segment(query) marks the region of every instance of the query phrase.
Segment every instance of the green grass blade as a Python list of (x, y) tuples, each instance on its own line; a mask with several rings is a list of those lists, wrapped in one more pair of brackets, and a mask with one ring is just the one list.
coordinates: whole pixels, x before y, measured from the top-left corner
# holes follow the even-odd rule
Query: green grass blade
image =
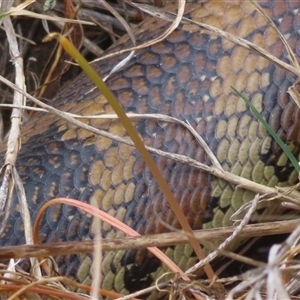
[(262, 123), (269, 133), (274, 139), (284, 152), (294, 167), (297, 172), (300, 173), (300, 167), (297, 160), (291, 151), (288, 147), (280, 138), (266, 121), (256, 109), (247, 97), (246, 97), (238, 91), (233, 87), (231, 85), (231, 87), (236, 94), (245, 101), (245, 102), (250, 108), (254, 116)]

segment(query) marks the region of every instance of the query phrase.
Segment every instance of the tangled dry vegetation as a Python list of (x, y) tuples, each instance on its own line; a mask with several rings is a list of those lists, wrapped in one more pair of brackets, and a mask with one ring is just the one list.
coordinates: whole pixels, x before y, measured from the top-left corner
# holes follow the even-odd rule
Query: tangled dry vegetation
[[(275, 222), (271, 224), (247, 225), (258, 202), (263, 200), (265, 195), (283, 198), (287, 201), (294, 201), (298, 196), (295, 191), (271, 189), (245, 180), (231, 174), (225, 174), (218, 167), (218, 162), (211, 152), (211, 159), (216, 162), (213, 167), (198, 165), (198, 167), (238, 185), (253, 185), (251, 189), (257, 191), (257, 197), (245, 208), (248, 212), (236, 228), (213, 229), (195, 232), (196, 239), (203, 241), (208, 240), (213, 235), (216, 240), (220, 240), (221, 246), (183, 275), (173, 275), (173, 279), (165, 283), (163, 278), (158, 278), (157, 287), (169, 290), (171, 300), (181, 297), (187, 299), (260, 299), (299, 299), (299, 262), (296, 258), (299, 252), (298, 239), (300, 232), (297, 221)], [(89, 61), (102, 55), (104, 50), (125, 33), (124, 25), (96, 1), (82, 1), (77, 17), (87, 24), (77, 23), (65, 26), (61, 18), (74, 18), (78, 8), (69, 1), (65, 1), (66, 11), (61, 1), (46, 2), (49, 6), (54, 5), (52, 9), (45, 11), (44, 3), (29, 1), (22, 4), (2, 0), (2, 13), (10, 11), (11, 17), (2, 19), (0, 38), (2, 50), (1, 63), (1, 95), (2, 111), (1, 138), (3, 139), (14, 125), (10, 123), (11, 104), (20, 105), (13, 89), (8, 87), (3, 78), (7, 79), (23, 90), (26, 84), (27, 91), (31, 96), (36, 97), (51, 105), (51, 101), (59, 87), (68, 83), (80, 71), (77, 67), (65, 62), (72, 60), (59, 49), (55, 41), (46, 45), (41, 42), (47, 32), (58, 31), (70, 35), (74, 43), (82, 52)], [(2, 265), (0, 272), (0, 296), (4, 299), (42, 299), (43, 296), (61, 299), (88, 299), (89, 296), (70, 292), (75, 289), (88, 290), (93, 295), (97, 289), (83, 286), (67, 278), (58, 276), (55, 271), (55, 262), (51, 259), (37, 263), (49, 274), (43, 277), (36, 269), (30, 274), (25, 273), (12, 265)], [(73, 244), (63, 243), (52, 245), (30, 245), (0, 249), (0, 260), (11, 258), (16, 259), (34, 257), (39, 258), (65, 254), (94, 252), (95, 242), (74, 242)], [(234, 239), (252, 238), (293, 232), (283, 243), (274, 245), (270, 249), (267, 261), (263, 262), (226, 251), (226, 247)], [(244, 264), (251, 265), (252, 269), (238, 276), (211, 280), (184, 280), (191, 273), (220, 255)], [(101, 241), (102, 251), (154, 246), (161, 247), (187, 242), (187, 236), (179, 232), (148, 237), (130, 237), (120, 241), (108, 240)], [(129, 10), (118, 1), (110, 3), (132, 26), (143, 19), (143, 13), (134, 8)], [(254, 46), (223, 33), (216, 32), (248, 48)], [(29, 118), (38, 108), (34, 106), (29, 110), (23, 111), (23, 119)], [(148, 289), (129, 296), (137, 298), (152, 289)], [(119, 297), (106, 291), (104, 295)], [(214, 31), (214, 27), (205, 29)], [(13, 56), (14, 65), (10, 62)], [(261, 50), (257, 46), (256, 53)], [(18, 7), (13, 10), (11, 6)]]

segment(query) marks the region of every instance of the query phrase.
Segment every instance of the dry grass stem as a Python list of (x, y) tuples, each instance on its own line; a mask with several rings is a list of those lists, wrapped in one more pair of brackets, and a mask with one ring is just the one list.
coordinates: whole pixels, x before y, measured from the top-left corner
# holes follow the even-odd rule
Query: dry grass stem
[(98, 291), (101, 286), (101, 282), (102, 258), (102, 237), (101, 232), (102, 226), (101, 221), (99, 218), (95, 218), (94, 221), (95, 227), (98, 229), (95, 234), (93, 239), (94, 243), (93, 256), (93, 272), (92, 270), (93, 278), (91, 288), (91, 292), (90, 294), (92, 299), (100, 299), (103, 297), (99, 298)]
[[(134, 47), (136, 46), (136, 41), (135, 36), (131, 28), (125, 20), (114, 8), (109, 5), (108, 5), (106, 1), (98, 1), (101, 2), (107, 10), (110, 11), (123, 26), (130, 38)], [(121, 69), (122, 67), (128, 63), (133, 56), (135, 52), (136, 51), (131, 51), (128, 56), (123, 59), (117, 65), (113, 66), (109, 73), (103, 80), (106, 81), (109, 76), (114, 73)]]
[(264, 295), (266, 290), (266, 299), (291, 299), (289, 292), (291, 289), (298, 290), (294, 288), (299, 286), (299, 277), (296, 275), (299, 271), (294, 267), (295, 273), (292, 277), (294, 279), (286, 284), (283, 279), (285, 273), (290, 273), (291, 269), (285, 266), (285, 264), (289, 265), (290, 261), (284, 259), (289, 256), (289, 254), (294, 245), (298, 242), (300, 234), (300, 228), (299, 224), (296, 228), (283, 244), (276, 244), (271, 247), (269, 254), (268, 262), (265, 266), (249, 272), (250, 275), (252, 272), (252, 278), (248, 278), (230, 291), (226, 299), (230, 300), (235, 299), (235, 295), (247, 292), (247, 297), (244, 299), (264, 299)]
[[(4, 177), (7, 177), (10, 182), (7, 194), (0, 195), (2, 196), (1, 201), (6, 202), (5, 207), (5, 211), (1, 226), (1, 230), (5, 228), (10, 211), (10, 202), (12, 198), (12, 192), (15, 187), (17, 196), (19, 200), (21, 215), (23, 219), (24, 227), (24, 231), (26, 243), (31, 244), (33, 243), (32, 232), (32, 223), (26, 198), (26, 194), (15, 166), (20, 147), (21, 125), (24, 112), (22, 109), (14, 108), (11, 115), (11, 128), (7, 143), (7, 150), (5, 158), (5, 165), (11, 167), (5, 170)], [(15, 31), (10, 17), (8, 15), (3, 21), (4, 27), (9, 45), (13, 63), (15, 67), (15, 80), (16, 84), (21, 90), (26, 91), (25, 78), (23, 66), (23, 60), (19, 51), (19, 47), (17, 41)], [(22, 105), (26, 105), (26, 98), (21, 94), (15, 91), (14, 94), (13, 104), (17, 106)], [(36, 258), (30, 257), (31, 263), (34, 268), (34, 275), (37, 277), (41, 277), (41, 273), (38, 267), (38, 263)], [(13, 3), (13, 1), (5, 1), (1, 7), (1, 12), (8, 11)], [(8, 170), (9, 175), (5, 172)]]
[(300, 70), (299, 64), (294, 52), (292, 50), (286, 39), (279, 30), (278, 28), (273, 21), (265, 12), (257, 2), (256, 0), (250, 0), (250, 1), (257, 11), (259, 11), (261, 15), (265, 18), (270, 26), (275, 30), (279, 37), (285, 48), (288, 53), (288, 57), (290, 61), (295, 68), (296, 69)]
[(147, 288), (143, 289), (137, 292), (126, 295), (127, 296), (120, 297), (114, 300), (131, 300), (133, 298), (142, 296), (156, 290), (157, 289), (163, 289), (168, 286), (168, 283), (165, 283), (165, 282), (161, 284), (155, 284), (157, 285)]
[(259, 199), (259, 195), (256, 195), (252, 202), (252, 204), (250, 208), (241, 222), (235, 229), (231, 236), (228, 237), (224, 242), (219, 245), (218, 249), (214, 251), (207, 255), (207, 256), (204, 260), (200, 261), (191, 268), (184, 273), (189, 274), (195, 272), (201, 268), (206, 264), (211, 261), (218, 256), (220, 250), (226, 249), (232, 241), (236, 239), (239, 236), (243, 229), (249, 222), (251, 218), (257, 207), (257, 206)]
[(152, 40), (141, 45), (140, 45), (120, 51), (103, 56), (98, 59), (92, 61), (92, 63), (110, 58), (125, 53), (145, 48), (160, 42), (162, 41), (176, 29), (180, 23), (183, 17), (184, 10), (186, 1), (184, 0), (180, 0), (182, 1), (178, 1), (178, 11), (174, 16), (172, 23), (168, 29), (160, 36), (159, 37)]
[(94, 26), (96, 25), (92, 22), (85, 21), (72, 19), (62, 18), (58, 16), (52, 17), (48, 15), (44, 15), (30, 11), (26, 10), (22, 10), (20, 11), (14, 11), (10, 13), (10, 15), (15, 16), (24, 16), (34, 18), (51, 21), (60, 21), (66, 23), (75, 23), (85, 25), (90, 25)]
[[(3, 247), (1, 248), (0, 257), (1, 260), (11, 258), (26, 258), (34, 256), (44, 257), (79, 253), (92, 253), (94, 248), (94, 241), (81, 241), (79, 242), (58, 242), (54, 244), (48, 244), (26, 245)], [(127, 249), (136, 249), (151, 246), (164, 247), (183, 244), (188, 242), (187, 235), (183, 232), (169, 232), (171, 233), (166, 233), (136, 237), (128, 237), (120, 239), (102, 239), (102, 251), (113, 251)], [(281, 221), (269, 223), (261, 223), (244, 226), (242, 232), (239, 233), (238, 238), (242, 239), (279, 234), (290, 233), (299, 225), (299, 220), (291, 220), (289, 221)], [(211, 241), (211, 237), (213, 236), (214, 240), (222, 242), (223, 241), (232, 235), (236, 228), (232, 226), (212, 229), (206, 229), (194, 231), (195, 236), (198, 241), (205, 244)]]

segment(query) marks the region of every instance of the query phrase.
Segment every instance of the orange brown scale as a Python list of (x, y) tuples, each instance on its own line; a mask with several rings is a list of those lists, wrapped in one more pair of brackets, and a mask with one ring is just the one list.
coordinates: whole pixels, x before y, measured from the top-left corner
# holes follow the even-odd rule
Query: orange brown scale
[[(127, 112), (168, 114), (181, 120), (187, 120), (204, 139), (225, 170), (268, 186), (288, 186), (297, 182), (297, 175), (281, 150), (271, 139), (262, 125), (254, 118), (244, 102), (233, 94), (230, 85), (248, 95), (257, 108), (298, 158), (300, 152), (298, 126), (300, 122), (299, 111), (286, 92), (297, 78), (233, 43), (190, 25), (181, 26), (163, 41), (137, 52), (128, 64), (108, 79), (107, 83)], [(86, 131), (48, 114), (38, 113), (22, 127), (22, 147), (18, 160), (17, 166), (25, 188), (33, 217), (41, 205), (50, 199), (59, 196), (74, 198), (94, 204), (127, 224), (142, 234), (167, 232), (163, 222), (180, 229), (178, 222), (144, 162), (134, 148)], [(166, 158), (154, 155), (157, 165), (166, 179), (186, 217), (194, 229), (231, 225), (230, 216), (254, 196), (251, 192), (235, 187), (204, 172)], [(217, 1), (187, 3), (186, 16), (217, 27), (256, 43), (279, 58), (287, 61), (285, 51), (276, 33), (250, 3), (243, 1)], [(123, 251), (103, 253), (103, 287), (125, 293), (148, 286), (165, 271), (158, 260), (143, 249), (136, 251)], [(185, 155), (203, 163), (212, 164), (205, 152), (189, 131), (180, 125), (143, 119), (134, 123), (145, 144), (168, 152)], [(67, 240), (92, 239), (97, 229), (90, 216), (71, 207), (62, 205), (52, 207), (46, 212), (41, 229), (41, 240), (51, 242)], [(113, 113), (112, 108), (84, 75), (80, 75), (71, 85), (60, 92), (54, 103), (62, 110), (84, 115)], [(295, 1), (271, 1), (260, 1), (263, 8), (285, 34), (293, 50), (299, 55), (299, 4)], [(71, 255), (56, 258), (61, 273), (87, 284), (91, 282), (91, 256)], [(12, 211), (7, 228), (0, 240), (1, 246), (24, 243), (22, 224), (15, 196), (13, 201), (16, 209)], [(167, 27), (167, 22), (150, 18), (136, 29), (137, 40), (141, 42), (159, 36)], [(165, 249), (166, 253), (184, 269), (192, 265), (196, 260), (188, 244)], [(118, 121), (85, 118), (83, 122), (123, 137), (128, 136)], [(97, 63), (95, 67), (103, 76), (122, 58), (114, 58)], [(103, 236), (112, 238), (125, 236), (104, 223), (102, 229)], [(125, 38), (112, 50), (117, 51), (131, 44)], [(157, 299), (159, 295), (154, 293), (149, 298)], [(167, 10), (175, 10), (172, 5)]]

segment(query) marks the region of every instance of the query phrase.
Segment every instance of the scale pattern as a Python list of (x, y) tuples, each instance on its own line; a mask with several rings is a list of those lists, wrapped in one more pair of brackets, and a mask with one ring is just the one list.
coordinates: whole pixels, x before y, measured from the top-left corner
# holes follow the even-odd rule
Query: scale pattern
[[(290, 145), (295, 155), (299, 157), (299, 133), (300, 115), (298, 109), (286, 91), (297, 80), (296, 76), (283, 70), (264, 59), (244, 49), (194, 26), (183, 25), (162, 42), (137, 52), (133, 59), (120, 71), (110, 77), (107, 83), (127, 112), (166, 114), (189, 122), (204, 139), (218, 159), (225, 170), (268, 186), (289, 186), (297, 182), (297, 175), (278, 146), (274, 143), (243, 102), (234, 95), (230, 86), (246, 94), (282, 139)], [(176, 228), (180, 228), (179, 224), (149, 171), (134, 148), (87, 132), (45, 113), (38, 113), (24, 125), (22, 136), (22, 148), (17, 162), (18, 170), (24, 184), (33, 219), (42, 204), (49, 199), (59, 196), (74, 198), (94, 204), (118, 218), (142, 234), (168, 232), (161, 220)], [(235, 187), (200, 170), (159, 156), (154, 156), (157, 164), (170, 186), (184, 213), (194, 229), (231, 225), (230, 217), (240, 206), (253, 198), (253, 193)], [(188, 17), (220, 28), (256, 43), (277, 57), (288, 62), (286, 52), (276, 33), (248, 1), (191, 1), (187, 5)], [(103, 254), (103, 287), (125, 293), (148, 286), (161, 274), (166, 271), (155, 258), (145, 250), (121, 251)], [(145, 144), (165, 151), (185, 155), (207, 164), (211, 164), (204, 151), (190, 133), (182, 126), (149, 120), (142, 120), (134, 122)], [(95, 228), (91, 216), (68, 206), (53, 206), (46, 212), (41, 229), (41, 239), (48, 242), (82, 240), (92, 239)], [(54, 103), (63, 110), (83, 115), (112, 113), (112, 109), (82, 73), (67, 87), (59, 93)], [(300, 52), (300, 4), (296, 1), (274, 1), (260, 0), (261, 4), (286, 38), (298, 57)], [(61, 273), (84, 283), (91, 282), (91, 256), (71, 255), (56, 258)], [(7, 229), (0, 240), (0, 245), (16, 245), (24, 242), (22, 223), (15, 198)], [(166, 22), (150, 18), (137, 30), (137, 40), (141, 42), (159, 36), (166, 28)], [(184, 269), (190, 267), (196, 260), (189, 245), (166, 248), (166, 253)], [(117, 121), (85, 119), (86, 123), (124, 137), (126, 133)], [(94, 65), (101, 74), (106, 74), (119, 59), (113, 58)], [(104, 237), (123, 237), (122, 233), (115, 231), (111, 226), (103, 224), (102, 232)], [(111, 52), (131, 45), (125, 38)], [(157, 299), (158, 295), (154, 294), (150, 298)]]

